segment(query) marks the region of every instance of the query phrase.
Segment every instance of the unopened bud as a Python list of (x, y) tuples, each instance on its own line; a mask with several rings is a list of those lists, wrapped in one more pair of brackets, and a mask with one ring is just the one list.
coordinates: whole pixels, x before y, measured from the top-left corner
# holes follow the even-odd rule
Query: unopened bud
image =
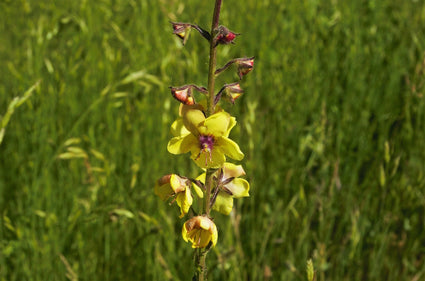
[(215, 97), (214, 104), (217, 104), (218, 102), (221, 98), (224, 92), (225, 94), (225, 98), (233, 104), (234, 104), (235, 100), (241, 96), (243, 92), (243, 91), (238, 82), (234, 83), (225, 85), (219, 92)]
[(239, 83), (236, 82), (231, 84), (225, 85), (226, 89), (226, 96), (233, 105), (235, 101), (235, 100), (241, 96), (243, 92), (242, 88), (241, 88)]
[(191, 105), (195, 104), (195, 100), (192, 94), (192, 89), (194, 89), (199, 92), (204, 94), (208, 94), (208, 90), (204, 87), (200, 87), (192, 84), (191, 85), (187, 85), (180, 87), (170, 87), (173, 97), (179, 101), (183, 104), (187, 105)]
[(195, 101), (192, 95), (192, 87), (191, 85), (187, 85), (178, 88), (174, 87), (170, 87), (172, 95), (175, 99), (182, 103), (186, 105), (191, 105), (195, 104)]
[(243, 76), (247, 74), (253, 69), (254, 61), (254, 57), (250, 57), (252, 58), (242, 58), (236, 59), (235, 63), (237, 64), (238, 68), (238, 75), (241, 80)]
[(185, 45), (189, 36), (191, 28), (191, 24), (187, 23), (181, 23), (171, 22), (171, 23), (173, 26), (173, 34), (176, 34), (179, 38), (183, 40), (183, 45)]
[(240, 34), (232, 32), (227, 28), (223, 26), (219, 26), (218, 29), (218, 31), (216, 37), (216, 44), (224, 44), (235, 43), (233, 42), (236, 37), (236, 36), (240, 35)]
[(182, 23), (170, 22), (173, 26), (173, 34), (177, 34), (176, 35), (183, 40), (183, 45), (185, 45), (189, 37), (190, 32), (192, 28), (196, 29), (203, 37), (209, 41), (211, 37), (208, 31), (205, 30), (199, 26), (194, 24), (186, 23)]

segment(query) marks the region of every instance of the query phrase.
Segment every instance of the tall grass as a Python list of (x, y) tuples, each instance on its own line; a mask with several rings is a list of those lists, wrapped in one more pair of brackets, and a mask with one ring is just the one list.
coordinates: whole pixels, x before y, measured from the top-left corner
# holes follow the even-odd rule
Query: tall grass
[[(235, 105), (240, 129), (232, 133), (247, 156), (246, 169), (252, 187), (250, 199), (238, 203), (230, 222), (217, 216), (220, 242), (209, 258), (211, 280), (306, 280), (305, 263), (312, 257), (319, 280), (420, 280), (425, 278), (425, 172), (425, 63), (425, 4), (421, 1), (336, 1), (228, 0), (223, 2), (222, 23), (241, 34), (235, 47), (221, 47), (222, 57), (256, 56), (256, 70), (246, 79), (244, 101)], [(0, 1), (0, 116), (4, 115), (12, 99), (23, 94), (40, 79), (40, 84), (30, 98), (13, 112), (0, 147), (0, 280), (190, 280), (192, 260), (191, 250), (180, 237), (182, 221), (170, 213), (178, 211), (161, 204), (152, 192), (155, 179), (168, 171), (189, 171), (191, 165), (184, 157), (170, 157), (165, 148), (170, 136), (166, 129), (177, 115), (177, 106), (166, 87), (183, 83), (206, 84), (201, 75), (207, 69), (208, 51), (203, 40), (194, 34), (184, 48), (171, 34), (169, 20), (190, 21), (207, 27), (213, 4), (208, 1), (120, 1), (19, 1)], [(234, 77), (229, 74), (222, 81), (233, 81)], [(192, 168), (193, 176), (200, 172)]]

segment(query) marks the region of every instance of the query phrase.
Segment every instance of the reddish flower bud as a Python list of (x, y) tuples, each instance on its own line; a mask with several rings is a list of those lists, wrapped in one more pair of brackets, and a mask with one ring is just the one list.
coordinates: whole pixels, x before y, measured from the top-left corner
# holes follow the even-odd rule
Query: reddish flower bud
[(191, 85), (187, 85), (179, 88), (174, 87), (170, 87), (172, 95), (175, 99), (182, 103), (186, 105), (192, 105), (196, 102), (195, 101), (192, 95), (192, 87)]
[(191, 84), (192, 85), (187, 85), (180, 87), (170, 87), (173, 97), (179, 101), (183, 104), (187, 105), (191, 105), (195, 104), (195, 100), (192, 94), (192, 90), (193, 88), (197, 91), (201, 93), (206, 94), (208, 93), (208, 91), (205, 87), (201, 87)]
[(252, 58), (242, 58), (236, 59), (235, 63), (237, 64), (238, 68), (238, 75), (241, 80), (243, 76), (247, 74), (253, 69), (254, 61), (254, 57), (250, 57)]
[(185, 45), (189, 36), (189, 35), (191, 28), (191, 24), (185, 23), (181, 23), (171, 22), (171, 23), (173, 27), (173, 34), (176, 34), (179, 38), (183, 40), (183, 45)]
[(218, 31), (216, 37), (216, 44), (224, 44), (235, 43), (233, 42), (236, 37), (236, 36), (241, 35), (233, 32), (223, 26), (219, 26), (218, 29)]
[(235, 100), (241, 96), (243, 92), (243, 91), (238, 82), (230, 84), (226, 85), (225, 84), (226, 90), (226, 95), (229, 100), (233, 105), (235, 101)]
[(222, 96), (224, 92), (225, 94), (225, 98), (233, 104), (234, 104), (235, 100), (241, 96), (243, 92), (243, 91), (238, 82), (230, 84), (228, 84), (224, 85), (223, 87), (215, 97), (214, 101), (214, 105), (216, 105), (221, 98)]

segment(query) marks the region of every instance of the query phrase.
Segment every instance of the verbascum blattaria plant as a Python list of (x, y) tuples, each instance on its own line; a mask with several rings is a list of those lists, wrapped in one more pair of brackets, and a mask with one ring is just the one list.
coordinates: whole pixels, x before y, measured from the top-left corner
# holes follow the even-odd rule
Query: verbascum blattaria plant
[[(237, 143), (230, 138), (230, 133), (237, 123), (236, 118), (220, 107), (220, 102), (229, 102), (233, 104), (243, 93), (240, 83), (236, 82), (224, 85), (215, 93), (216, 77), (225, 71), (231, 69), (236, 69), (240, 81), (253, 69), (254, 57), (233, 58), (220, 68), (216, 66), (217, 50), (221, 45), (233, 44), (238, 34), (219, 24), (219, 20), (222, 0), (216, 0), (212, 20), (211, 30), (207, 31), (199, 26), (191, 23), (171, 22), (173, 33), (186, 43), (192, 29), (197, 31), (209, 42), (209, 65), (207, 87), (190, 84), (170, 87), (172, 96), (179, 102), (179, 117), (171, 124), (171, 132), (173, 136), (166, 147), (171, 154), (189, 154), (194, 163), (200, 168), (200, 176), (193, 178), (175, 173), (162, 176), (155, 184), (154, 191), (162, 200), (177, 204), (180, 210), (179, 217), (186, 220), (182, 227), (182, 238), (195, 249), (195, 272), (192, 280), (207, 280), (206, 256), (209, 250), (217, 244), (219, 232), (212, 216), (212, 210), (229, 215), (233, 208), (233, 200), (236, 198), (249, 197), (250, 184), (242, 177), (246, 174), (241, 164), (230, 163), (228, 159), (239, 161), (243, 160), (244, 154)], [(196, 210), (192, 205), (195, 195), (202, 201), (202, 209)]]

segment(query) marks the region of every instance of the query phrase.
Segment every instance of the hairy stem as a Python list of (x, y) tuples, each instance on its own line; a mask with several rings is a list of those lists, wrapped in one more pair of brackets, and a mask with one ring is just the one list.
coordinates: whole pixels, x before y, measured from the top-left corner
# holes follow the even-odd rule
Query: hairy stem
[(195, 257), (196, 269), (195, 274), (193, 280), (199, 281), (203, 281), (207, 280), (207, 269), (205, 260), (206, 258), (207, 250), (203, 248), (199, 249), (198, 248)]
[[(216, 56), (216, 48), (217, 46), (215, 36), (216, 38), (216, 32), (218, 25), (221, 6), (222, 0), (216, 0), (214, 10), (212, 21), (211, 29), (210, 52), (209, 64), (208, 81), (208, 100), (207, 117), (214, 113), (214, 102), (215, 94), (214, 96), (215, 84)], [(207, 169), (206, 176), (206, 183), (205, 206), (205, 212), (207, 216), (209, 216), (210, 210), (210, 202), (212, 186), (212, 178), (211, 176), (213, 173), (212, 169)]]
[(209, 95), (208, 102), (207, 116), (213, 114), (214, 110), (214, 91), (215, 81), (216, 59), (216, 46), (217, 48), (216, 39), (217, 27), (218, 27), (220, 12), (222, 0), (216, 0), (214, 10), (211, 29), (210, 52), (209, 64), (208, 81), (208, 91)]

